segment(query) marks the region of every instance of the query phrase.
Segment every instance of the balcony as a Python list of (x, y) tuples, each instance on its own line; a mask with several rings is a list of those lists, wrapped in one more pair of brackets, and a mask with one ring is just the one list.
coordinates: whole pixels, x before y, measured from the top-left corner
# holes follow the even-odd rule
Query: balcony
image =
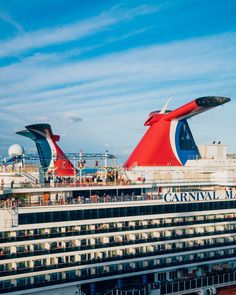
[(18, 242), (27, 240), (48, 239), (63, 237), (74, 236), (91, 235), (103, 233), (107, 233), (127, 231), (131, 231), (145, 229), (150, 229), (155, 228), (159, 229), (162, 228), (175, 227), (179, 227), (187, 225), (199, 224), (203, 225), (204, 224), (223, 222), (232, 222), (236, 221), (236, 217), (234, 218), (223, 218), (225, 219), (220, 218), (212, 220), (198, 220), (186, 222), (171, 223), (159, 224), (142, 225), (134, 226), (121, 227), (117, 228), (113, 227), (114, 228), (87, 230), (76, 231), (64, 232), (58, 232), (41, 234), (37, 234), (31, 235), (27, 234), (22, 236), (10, 237), (6, 237), (0, 238), (0, 243)]
[[(23, 268), (10, 270), (0, 271), (0, 276), (6, 276), (31, 272), (36, 272), (45, 270), (58, 269), (76, 266), (87, 265), (116, 261), (120, 261), (122, 263), (123, 260), (132, 260), (136, 258), (155, 256), (161, 256), (167, 254), (180, 253), (186, 256), (192, 252), (197, 250), (202, 251), (208, 249), (214, 250), (214, 248), (226, 246), (232, 246), (232, 250), (236, 244), (236, 240), (235, 242), (226, 243), (211, 245), (207, 245), (192, 247), (187, 247), (178, 249), (160, 250), (151, 252), (131, 254), (127, 255), (107, 257), (108, 258), (99, 258), (88, 260), (81, 261), (77, 262), (72, 262), (62, 263), (51, 265), (45, 265), (39, 266), (32, 268)], [(183, 261), (179, 261), (174, 257), (172, 262), (158, 265), (162, 267), (169, 266), (175, 266), (205, 261), (210, 261), (216, 259), (221, 259), (226, 258), (235, 257), (235, 253), (224, 255), (218, 255), (214, 253), (214, 256), (205, 258), (206, 257), (194, 257), (194, 259), (183, 259)]]
[[(110, 248), (111, 247), (131, 245), (136, 245), (144, 243), (159, 242), (164, 241), (179, 240), (191, 238), (202, 237), (223, 234), (221, 233), (227, 234), (231, 233), (235, 233), (235, 230), (228, 230), (223, 232), (221, 231), (208, 232), (202, 233), (188, 234), (176, 236), (170, 236), (164, 237), (152, 238), (133, 240), (129, 240), (120, 242), (116, 242), (102, 243), (91, 245), (87, 245), (75, 247), (66, 247), (68, 248), (59, 247), (52, 249), (47, 249), (29, 252), (24, 252), (9, 254), (4, 254), (0, 255), (0, 260), (17, 258), (24, 257), (29, 257), (39, 255), (45, 255), (49, 254), (62, 253), (76, 251), (96, 249)], [(232, 243), (236, 243), (236, 241), (234, 242), (230, 242), (224, 244), (229, 245)], [(217, 246), (222, 246), (223, 244), (218, 242)], [(207, 247), (214, 247), (214, 245), (210, 245), (208, 246), (204, 246)]]
[[(179, 279), (172, 282), (151, 283), (150, 285), (151, 289), (161, 289), (161, 295), (170, 294), (180, 294), (180, 292), (184, 290), (189, 291), (199, 288), (215, 285), (219, 286), (223, 286), (230, 283), (232, 284), (236, 282), (236, 272), (235, 268), (230, 270), (224, 270), (223, 272), (213, 273), (206, 274), (204, 277), (193, 277), (185, 279)], [(23, 290), (27, 289), (40, 288), (48, 286), (66, 283), (81, 281), (89, 279), (91, 280), (94, 279), (104, 277), (104, 282), (106, 277), (119, 275), (150, 270), (157, 268), (157, 266), (149, 266), (145, 267), (141, 267), (133, 269), (132, 268), (124, 270), (117, 270), (107, 273), (85, 274), (71, 278), (63, 279), (59, 278), (56, 280), (44, 280), (41, 282), (30, 284), (18, 286), (11, 285), (5, 286), (0, 286), (0, 294)], [(163, 264), (163, 268), (164, 267), (174, 266), (174, 264)]]

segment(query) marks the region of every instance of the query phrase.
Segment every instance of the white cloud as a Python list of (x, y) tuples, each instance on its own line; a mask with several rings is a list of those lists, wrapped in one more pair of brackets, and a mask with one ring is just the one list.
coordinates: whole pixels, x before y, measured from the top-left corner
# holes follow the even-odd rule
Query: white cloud
[(0, 10), (0, 20), (1, 20), (9, 24), (15, 28), (20, 34), (24, 33), (24, 29), (22, 25), (11, 17), (6, 11)]
[(132, 9), (127, 9), (115, 8), (108, 12), (101, 13), (100, 15), (75, 23), (51, 28), (43, 29), (36, 31), (28, 32), (15, 38), (5, 41), (0, 42), (0, 57), (3, 57), (20, 54), (24, 52), (32, 49), (36, 49), (52, 45), (59, 44), (81, 39), (92, 35), (102, 31), (109, 28), (117, 23), (129, 20), (137, 16), (147, 14), (153, 13), (157, 11), (157, 7), (150, 7), (146, 5), (142, 5)]
[[(145, 130), (142, 126), (149, 112), (161, 107), (170, 93), (174, 93), (175, 98), (170, 107), (177, 106), (194, 98), (205, 95), (213, 95), (232, 96), (235, 92), (235, 74), (236, 58), (234, 53), (236, 49), (236, 33), (227, 33), (210, 37), (204, 37), (158, 45), (137, 48), (117, 53), (102, 56), (84, 61), (76, 61), (56, 63), (45, 56), (37, 56), (24, 60), (20, 63), (3, 68), (0, 74), (0, 103), (1, 109), (12, 117), (17, 117), (20, 129), (41, 115), (48, 117), (51, 123), (56, 126), (60, 133), (66, 133), (64, 140), (72, 152), (73, 146), (87, 150), (88, 146), (95, 149), (88, 151), (96, 151), (95, 147), (110, 144), (109, 150), (127, 154), (137, 142), (140, 137), (140, 132)], [(203, 131), (213, 134), (220, 131), (224, 134), (222, 122), (206, 119), (207, 126)], [(226, 107), (220, 118), (226, 118), (229, 111)], [(79, 124), (70, 125), (80, 117), (84, 118)], [(223, 135), (222, 140), (228, 140)], [(218, 126), (213, 128), (213, 123)], [(235, 121), (235, 116), (231, 119)]]
[[(236, 58), (233, 53), (236, 49), (236, 34), (231, 34), (225, 34), (208, 38), (199, 38), (178, 42), (139, 48), (114, 54), (112, 54), (80, 62), (76, 61), (57, 65), (51, 64), (48, 59), (46, 64), (41, 56), (23, 62), (19, 64), (3, 68), (0, 74), (0, 96), (2, 105), (9, 102), (30, 103), (36, 101), (53, 100), (57, 101), (61, 99), (66, 100), (72, 103), (76, 101), (84, 101), (84, 99), (101, 99), (107, 96), (122, 96), (126, 93), (134, 93), (135, 89), (139, 91), (146, 88), (150, 89), (163, 87), (161, 84), (168, 82), (174, 83), (192, 79), (195, 84), (199, 79), (204, 85), (204, 79), (220, 82), (223, 75), (225, 83), (234, 77)], [(227, 48), (221, 44), (229, 44)]]

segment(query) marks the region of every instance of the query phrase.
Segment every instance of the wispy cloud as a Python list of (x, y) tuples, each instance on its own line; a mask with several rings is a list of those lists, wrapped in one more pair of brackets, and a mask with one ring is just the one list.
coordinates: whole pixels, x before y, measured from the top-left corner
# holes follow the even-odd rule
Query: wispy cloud
[[(48, 54), (37, 54), (22, 59), (17, 63), (2, 67), (0, 73), (0, 101), (1, 111), (0, 122), (10, 130), (20, 129), (27, 124), (38, 121), (46, 121), (57, 127), (58, 132), (65, 134), (64, 142), (68, 142), (67, 147), (71, 151), (73, 144), (77, 148), (86, 148), (89, 144), (95, 149), (109, 143), (110, 149), (118, 153), (127, 155), (136, 143), (144, 129), (143, 122), (149, 112), (162, 106), (171, 92), (176, 95), (172, 105), (176, 106), (193, 98), (204, 95), (228, 95), (235, 93), (236, 39), (236, 33), (226, 33), (218, 35), (195, 38), (134, 48), (82, 59), (70, 58), (85, 50), (92, 50), (101, 46), (143, 33), (149, 27), (131, 30), (126, 33), (103, 40), (85, 48), (71, 49), (59, 53), (55, 52)], [(120, 8), (115, 8), (109, 12), (82, 22), (28, 33), (22, 36), (2, 43), (0, 49), (0, 56), (23, 53), (31, 49), (38, 49), (45, 46), (67, 42), (96, 34), (122, 21), (128, 20), (140, 15), (153, 12), (152, 8), (145, 6), (141, 6), (135, 9), (124, 10), (122, 15)], [(222, 127), (216, 121), (215, 133)], [(11, 117), (11, 124), (6, 124)], [(102, 130), (97, 137), (98, 130)]]
[(82, 122), (82, 119), (78, 113), (74, 112), (68, 112), (66, 113), (65, 113), (64, 117), (69, 121), (75, 123)]
[(143, 28), (133, 31), (132, 31), (128, 33), (118, 37), (114, 37), (108, 38), (105, 42), (105, 44), (109, 44), (110, 43), (119, 41), (124, 40), (131, 37), (141, 34), (147, 31), (152, 29), (152, 27), (145, 27), (147, 28)]
[(22, 34), (24, 33), (24, 29), (22, 25), (11, 17), (6, 11), (0, 10), (0, 20), (1, 20), (9, 24), (15, 28), (18, 32), (18, 33)]
[(54, 45), (81, 39), (92, 35), (102, 31), (111, 27), (120, 22), (126, 21), (138, 16), (141, 15), (153, 13), (157, 11), (157, 7), (150, 7), (146, 5), (142, 5), (132, 9), (113, 8), (110, 12), (104, 12), (97, 16), (78, 22), (71, 24), (29, 32), (22, 35), (18, 37), (6, 41), (0, 42), (0, 57), (15, 55), (36, 48), (40, 48), (52, 45)]
[[(90, 99), (109, 96), (121, 96), (128, 93), (141, 90), (146, 91), (145, 87), (151, 89), (162, 87), (168, 81), (176, 82), (186, 80), (204, 80), (206, 77), (208, 81), (222, 80), (222, 76), (227, 77), (224, 83), (227, 83), (228, 79), (233, 79), (234, 75), (234, 66), (236, 62), (236, 57), (232, 54), (236, 48), (236, 37), (235, 33), (229, 33), (206, 38), (197, 38), (189, 40), (168, 43), (163, 45), (158, 45), (143, 47), (90, 59), (86, 61), (75, 61), (58, 65), (50, 64), (49, 60), (45, 63), (42, 57), (26, 60), (21, 63), (3, 68), (0, 74), (0, 91), (1, 105), (8, 104), (9, 100), (21, 103), (25, 101), (27, 104), (36, 101), (65, 99), (71, 103), (81, 101), (85, 99)], [(221, 44), (231, 44), (227, 46)]]

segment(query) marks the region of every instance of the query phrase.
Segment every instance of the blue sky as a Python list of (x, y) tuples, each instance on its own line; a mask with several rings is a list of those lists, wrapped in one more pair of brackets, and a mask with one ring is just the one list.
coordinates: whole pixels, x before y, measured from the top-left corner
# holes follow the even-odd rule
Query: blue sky
[(34, 145), (28, 140), (13, 134), (31, 123), (47, 122), (51, 124), (54, 131), (62, 135), (60, 145), (66, 152), (76, 152), (82, 149), (87, 152), (102, 152), (107, 148), (124, 159), (128, 156), (146, 129), (143, 124), (150, 112), (160, 108), (171, 94), (175, 96), (169, 108), (174, 108), (195, 98), (208, 95), (228, 96), (233, 100), (226, 105), (191, 119), (190, 124), (197, 143), (210, 143), (214, 140), (220, 140), (228, 145), (231, 152), (236, 151), (236, 140), (234, 134), (236, 123), (236, 103), (235, 99), (236, 85), (236, 1), (225, 0), (132, 1), (27, 0), (2, 0), (0, 4), (0, 120), (1, 127), (0, 140), (0, 153), (5, 154), (9, 145), (17, 142), (23, 144), (27, 152), (35, 151)]

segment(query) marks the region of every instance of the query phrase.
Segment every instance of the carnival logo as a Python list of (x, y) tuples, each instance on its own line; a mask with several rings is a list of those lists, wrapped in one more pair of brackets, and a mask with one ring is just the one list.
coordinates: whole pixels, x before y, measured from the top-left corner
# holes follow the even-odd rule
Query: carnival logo
[(236, 199), (236, 191), (234, 190), (227, 190), (223, 191), (205, 191), (185, 192), (177, 192), (179, 193), (168, 192), (161, 195), (162, 199), (166, 202), (183, 202), (202, 201), (212, 200), (229, 199)]

